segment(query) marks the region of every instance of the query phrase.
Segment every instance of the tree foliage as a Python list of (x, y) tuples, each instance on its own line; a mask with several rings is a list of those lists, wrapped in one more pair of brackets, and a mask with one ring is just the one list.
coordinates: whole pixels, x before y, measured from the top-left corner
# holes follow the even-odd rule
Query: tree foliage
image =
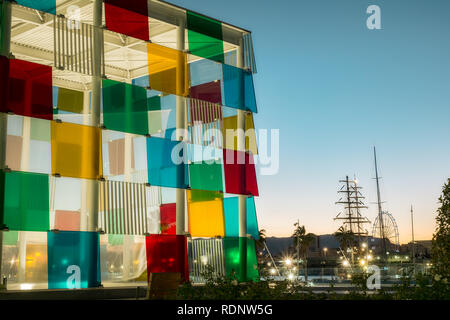
[(338, 241), (342, 250), (346, 251), (347, 248), (351, 248), (356, 245), (356, 240), (355, 235), (353, 232), (345, 230), (344, 227), (341, 226), (335, 233), (334, 235)]
[(432, 253), (433, 273), (436, 281), (443, 281), (450, 284), (450, 179), (449, 177), (447, 184), (444, 185), (442, 193), (439, 198), (440, 206), (437, 211), (436, 222), (437, 226), (432, 241)]
[(293, 234), (292, 233), (294, 247), (297, 248), (297, 245), (299, 241), (300, 251), (299, 249), (301, 257), (302, 256), (306, 256), (308, 248), (313, 244), (316, 236), (312, 233), (306, 233), (306, 231), (305, 226), (300, 226), (300, 224), (295, 222), (294, 226), (296, 227)]

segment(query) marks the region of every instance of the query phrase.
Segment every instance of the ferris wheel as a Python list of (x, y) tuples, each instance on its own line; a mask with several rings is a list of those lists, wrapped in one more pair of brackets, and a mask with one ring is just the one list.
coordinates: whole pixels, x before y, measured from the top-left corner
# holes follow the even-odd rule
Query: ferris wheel
[(372, 232), (372, 237), (375, 238), (385, 239), (389, 241), (386, 243), (386, 247), (392, 249), (390, 250), (398, 251), (400, 246), (399, 241), (399, 235), (398, 228), (396, 222), (394, 218), (390, 213), (386, 211), (382, 211), (382, 224), (378, 215), (376, 218), (373, 225)]

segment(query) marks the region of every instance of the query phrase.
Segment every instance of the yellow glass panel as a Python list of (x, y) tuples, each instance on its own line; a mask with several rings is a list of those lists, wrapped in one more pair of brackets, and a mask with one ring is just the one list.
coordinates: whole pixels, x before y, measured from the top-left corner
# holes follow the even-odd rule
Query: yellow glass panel
[(190, 190), (187, 191), (188, 201), (189, 231), (192, 237), (214, 237), (218, 236), (225, 237), (224, 215), (223, 202), (223, 198), (216, 198), (215, 200), (207, 201), (196, 201), (192, 202), (192, 195)]
[[(237, 116), (233, 116), (229, 117), (225, 117), (223, 120), (223, 144), (225, 149), (237, 150), (237, 134), (235, 130), (237, 130)], [(255, 130), (253, 118), (253, 114), (246, 114), (245, 123), (245, 130), (246, 128), (245, 137), (245, 149), (251, 151), (253, 155), (258, 154), (257, 147)], [(227, 135), (227, 130), (231, 130), (231, 132), (228, 132), (228, 138)]]
[(187, 57), (186, 53), (173, 49), (161, 46), (153, 43), (148, 43), (149, 85), (151, 89), (171, 94), (175, 94), (181, 96), (188, 96), (189, 92), (188, 86), (189, 84), (189, 74), (187, 64)]
[(52, 174), (58, 174), (62, 176), (69, 177), (89, 179), (99, 179), (102, 175), (101, 138), (101, 132), (100, 128), (92, 127), (69, 123), (59, 123), (52, 120), (51, 127), (51, 147), (52, 169)]

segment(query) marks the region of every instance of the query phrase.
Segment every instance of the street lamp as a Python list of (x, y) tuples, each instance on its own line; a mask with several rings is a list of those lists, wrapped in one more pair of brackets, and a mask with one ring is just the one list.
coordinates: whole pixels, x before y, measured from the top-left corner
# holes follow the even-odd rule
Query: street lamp
[(326, 254), (328, 250), (328, 248), (326, 247), (323, 248), (324, 256), (326, 259)]

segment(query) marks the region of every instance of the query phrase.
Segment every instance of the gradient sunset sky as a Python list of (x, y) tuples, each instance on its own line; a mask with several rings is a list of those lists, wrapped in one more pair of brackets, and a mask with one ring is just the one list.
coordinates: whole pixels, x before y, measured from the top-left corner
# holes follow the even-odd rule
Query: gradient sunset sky
[[(410, 205), (414, 205), (416, 240), (431, 239), (434, 228), (438, 197), (446, 180), (450, 175), (450, 2), (443, 0), (428, 1), (424, 0), (369, 1), (355, 0), (221, 0), (171, 0), (170, 2), (252, 31), (258, 72), (254, 77), (259, 114), (255, 115), (256, 128), (280, 129), (280, 170), (276, 176), (258, 176), (260, 196), (256, 201), (260, 229), (265, 228), (269, 236), (290, 236), (298, 218), (308, 231), (318, 234), (333, 233), (340, 225), (332, 220), (341, 210), (335, 203), (338, 199), (339, 180), (356, 174), (369, 207), (364, 213), (372, 222), (377, 214), (373, 159), (373, 145), (377, 147), (379, 167), (383, 205), (397, 220), (401, 243), (411, 240)], [(366, 26), (366, 8), (374, 4), (381, 7), (382, 30), (368, 30)]]

